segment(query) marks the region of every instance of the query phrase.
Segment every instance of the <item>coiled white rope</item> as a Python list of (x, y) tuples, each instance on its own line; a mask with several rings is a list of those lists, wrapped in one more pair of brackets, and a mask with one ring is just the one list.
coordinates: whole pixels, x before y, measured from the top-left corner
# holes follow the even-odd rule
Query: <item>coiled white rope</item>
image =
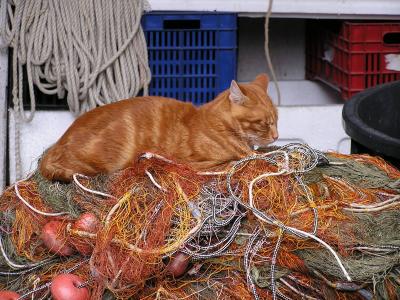
[[(15, 116), (15, 154), (17, 179), (21, 177), (20, 138), (19, 126), (21, 121), (30, 122), (35, 114), (35, 97), (33, 88), (35, 84), (44, 94), (57, 94), (60, 99), (67, 95), (67, 100), (70, 111), (77, 115), (102, 105), (134, 96), (142, 89), (146, 96), (151, 77), (148, 61), (146, 43), (140, 22), (144, 9), (149, 7), (146, 0), (120, 0), (116, 1), (104, 0), (2, 0), (1, 15), (1, 31), (5, 45), (13, 48), (13, 80), (12, 93)], [(30, 114), (26, 115), (23, 108), (22, 79), (22, 65), (26, 66), (31, 108)]]

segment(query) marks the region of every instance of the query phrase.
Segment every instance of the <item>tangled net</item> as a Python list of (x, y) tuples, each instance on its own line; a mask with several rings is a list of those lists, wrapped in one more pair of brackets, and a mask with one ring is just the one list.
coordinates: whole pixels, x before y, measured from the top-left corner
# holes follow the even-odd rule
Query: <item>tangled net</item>
[[(18, 291), (21, 299), (49, 297), (53, 277), (63, 273), (74, 273), (85, 281), (78, 287), (89, 289), (91, 299), (343, 299), (397, 299), (400, 295), (400, 210), (400, 172), (379, 158), (363, 155), (343, 155), (335, 153), (322, 153), (300, 144), (290, 144), (278, 149), (244, 158), (234, 163), (228, 171), (216, 173), (198, 173), (186, 166), (155, 154), (148, 153), (140, 157), (134, 166), (111, 175), (92, 178), (77, 174), (71, 184), (51, 183), (36, 173), (8, 188), (0, 198), (0, 290)], [(48, 247), (42, 235), (49, 222), (57, 222), (57, 237), (72, 251), (67, 255)], [(94, 226), (85, 227), (82, 222), (89, 213), (97, 222)]]

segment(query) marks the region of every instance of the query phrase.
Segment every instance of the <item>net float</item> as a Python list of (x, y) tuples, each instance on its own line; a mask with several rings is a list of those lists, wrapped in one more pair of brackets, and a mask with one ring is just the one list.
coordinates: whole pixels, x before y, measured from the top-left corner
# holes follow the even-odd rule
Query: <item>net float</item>
[(13, 291), (3, 290), (1, 291), (0, 292), (0, 300), (16, 300), (20, 298), (20, 295)]
[(90, 300), (90, 295), (89, 291), (87, 287), (80, 287), (84, 282), (79, 276), (72, 274), (60, 274), (53, 278), (50, 290), (54, 300)]
[[(97, 233), (100, 227), (100, 222), (96, 215), (90, 212), (86, 212), (79, 216), (79, 217), (73, 224), (71, 229), (81, 231), (92, 233)], [(93, 250), (93, 244), (89, 244), (93, 241), (91, 240), (85, 239), (84, 242), (80, 239), (73, 237), (71, 241), (75, 247), (78, 251), (80, 253), (84, 255), (90, 255)]]
[(166, 272), (171, 275), (175, 278), (179, 277), (185, 274), (188, 267), (190, 261), (190, 257), (188, 254), (181, 252), (177, 252), (172, 255), (172, 256), (166, 268)]
[(44, 244), (49, 250), (51, 252), (58, 255), (63, 256), (68, 256), (74, 254), (74, 249), (68, 242), (66, 236), (65, 229), (66, 227), (64, 223), (59, 221), (51, 221), (44, 225), (40, 237)]

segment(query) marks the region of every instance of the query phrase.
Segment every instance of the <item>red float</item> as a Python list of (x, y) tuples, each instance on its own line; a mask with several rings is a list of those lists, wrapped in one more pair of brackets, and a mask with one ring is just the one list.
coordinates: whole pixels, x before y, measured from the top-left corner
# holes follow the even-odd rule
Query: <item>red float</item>
[(16, 300), (20, 298), (20, 295), (13, 291), (12, 291), (2, 290), (4, 291), (0, 291), (0, 300)]
[(190, 256), (186, 254), (181, 252), (177, 252), (172, 255), (171, 259), (166, 268), (167, 273), (171, 275), (175, 278), (179, 277), (185, 274), (190, 261)]
[[(82, 214), (75, 222), (72, 227), (73, 230), (78, 230), (87, 232), (92, 233), (97, 233), (100, 227), (100, 222), (95, 214), (88, 212)], [(90, 255), (93, 251), (93, 244), (91, 244), (92, 240), (85, 239), (85, 242), (82, 241), (82, 238), (72, 238), (71, 241), (79, 252), (84, 255)]]
[(88, 288), (84, 287), (77, 287), (84, 282), (81, 278), (73, 274), (61, 274), (56, 276), (53, 280), (50, 288), (52, 296), (54, 300), (89, 300), (90, 296)]
[(59, 221), (50, 221), (42, 228), (41, 238), (43, 242), (50, 252), (57, 254), (61, 256), (68, 256), (74, 253), (74, 249), (71, 247), (67, 241), (66, 234), (66, 225)]
[(99, 229), (100, 223), (96, 215), (92, 213), (88, 212), (86, 212), (79, 216), (79, 217), (75, 222), (72, 229), (76, 229), (94, 233)]

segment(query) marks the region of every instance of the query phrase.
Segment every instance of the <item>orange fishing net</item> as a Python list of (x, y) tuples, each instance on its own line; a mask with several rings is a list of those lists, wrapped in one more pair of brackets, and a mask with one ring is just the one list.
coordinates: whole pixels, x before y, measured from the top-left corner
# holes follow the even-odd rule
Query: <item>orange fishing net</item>
[[(243, 159), (223, 174), (202, 174), (168, 159), (149, 154), (139, 159), (134, 166), (106, 177), (89, 178), (78, 175), (68, 187), (69, 192), (65, 211), (61, 212), (58, 198), (47, 193), (45, 198), (37, 188), (44, 185), (43, 180), (38, 174), (8, 189), (3, 193), (0, 204), (2, 216), (1, 230), (3, 257), (0, 261), (0, 289), (15, 289), (25, 297), (39, 297), (45, 295), (53, 277), (64, 272), (77, 274), (85, 281), (84, 288), (90, 289), (91, 299), (101, 299), (106, 292), (120, 299), (224, 299), (273, 299), (277, 297), (293, 299), (360, 299), (374, 293), (371, 283), (373, 276), (381, 278), (381, 293), (394, 297), (399, 286), (396, 280), (382, 274), (396, 268), (398, 261), (391, 255), (400, 249), (400, 245), (389, 242), (396, 233), (386, 225), (387, 220), (396, 220), (400, 187), (395, 187), (400, 178), (400, 172), (380, 159), (358, 155), (349, 156), (333, 153), (326, 155), (302, 145), (292, 145), (272, 152)], [(51, 221), (59, 222), (54, 237), (59, 248), (50, 249), (43, 241), (43, 228)], [(376, 255), (386, 259), (367, 273), (360, 261), (361, 257), (376, 262)], [(189, 261), (181, 266), (174, 261), (176, 254), (187, 256)], [(184, 270), (181, 274), (174, 276), (169, 267), (175, 263)], [(380, 226), (387, 238), (379, 237), (379, 230), (374, 231), (365, 224)], [(62, 246), (71, 248), (74, 254), (60, 257)], [(16, 269), (20, 272), (19, 280), (10, 280)]]

